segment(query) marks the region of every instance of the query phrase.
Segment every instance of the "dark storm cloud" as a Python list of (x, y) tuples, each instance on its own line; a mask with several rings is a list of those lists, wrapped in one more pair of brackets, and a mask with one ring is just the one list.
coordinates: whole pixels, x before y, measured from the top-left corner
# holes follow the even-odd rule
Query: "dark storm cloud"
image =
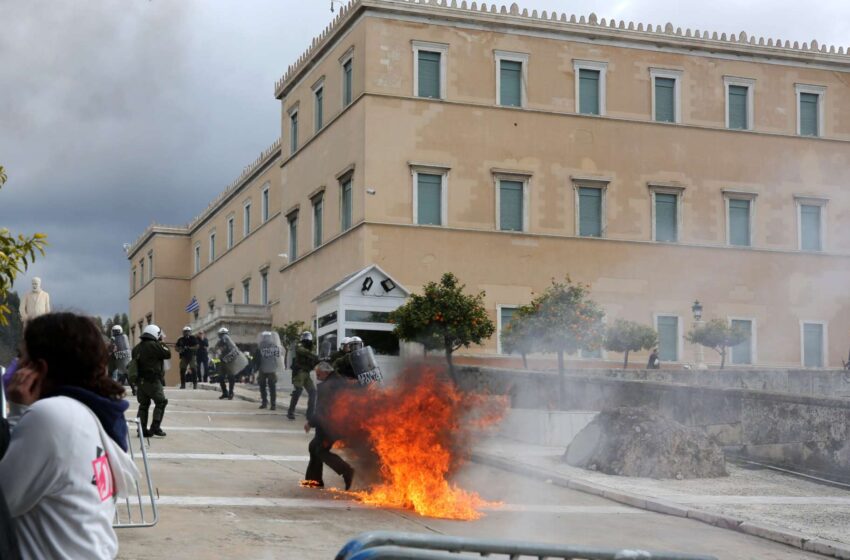
[[(0, 0), (3, 27), (0, 33), (0, 164), (5, 166), (10, 180), (0, 194), (0, 225), (17, 232), (43, 231), (50, 236), (48, 256), (36, 263), (16, 287), (27, 290), (31, 275), (42, 275), (55, 305), (105, 315), (127, 310), (128, 264), (120, 246), (135, 239), (149, 223), (184, 224), (192, 218), (279, 134), (279, 106), (272, 94), (273, 83), (332, 18), (327, 0), (254, 0), (247, 2), (192, 0), (95, 0), (59, 2), (51, 0)], [(671, 21), (676, 25), (810, 41), (814, 37), (822, 43), (850, 43), (850, 2), (821, 2), (815, 7), (788, 0), (741, 2), (729, 0), (701, 3), (672, 0), (572, 0), (527, 0), (518, 3), (530, 9), (565, 11), (661, 24)]]

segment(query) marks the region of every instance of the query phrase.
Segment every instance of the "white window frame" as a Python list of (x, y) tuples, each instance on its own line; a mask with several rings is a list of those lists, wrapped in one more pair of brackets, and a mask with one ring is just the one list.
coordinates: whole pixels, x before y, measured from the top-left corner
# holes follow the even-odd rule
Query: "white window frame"
[[(289, 123), (289, 133), (290, 155), (294, 154), (299, 148), (299, 137), (301, 129), (301, 123), (298, 115), (300, 106), (300, 104), (296, 102), (287, 112)], [(299, 124), (293, 138), (293, 116)]]
[[(755, 225), (756, 207), (755, 203), (758, 194), (754, 192), (730, 190), (724, 189), (723, 192), (725, 211), (725, 216), (726, 246), (745, 249), (753, 247)], [(750, 202), (749, 213), (749, 243), (747, 246), (733, 245), (731, 242), (731, 229), (730, 200), (747, 200)]]
[(251, 280), (250, 276), (243, 279), (241, 283), (242, 287), (242, 304), (250, 304), (250, 284)]
[(818, 95), (818, 134), (812, 137), (806, 136), (812, 138), (825, 137), (825, 126), (824, 112), (826, 90), (826, 86), (820, 86), (816, 85), (795, 83), (796, 111), (797, 116), (796, 125), (796, 135), (801, 137), (800, 93), (806, 93)]
[(216, 230), (212, 229), (209, 233), (208, 237), (209, 241), (209, 251), (208, 255), (209, 259), (209, 263), (213, 263), (216, 259), (216, 249), (215, 245), (216, 237)]
[(755, 79), (732, 76), (723, 76), (724, 82), (725, 127), (727, 129), (739, 131), (741, 129), (730, 129), (730, 125), (729, 86), (739, 86), (747, 88), (747, 122), (745, 130), (750, 131), (754, 130), (754, 97), (756, 81)]
[(412, 179), (412, 188), (413, 198), (412, 202), (413, 220), (414, 224), (419, 225), (418, 220), (418, 173), (437, 175), (441, 175), (441, 210), (440, 225), (426, 224), (425, 227), (446, 227), (448, 214), (448, 178), (450, 167), (442, 165), (434, 165), (409, 163), (410, 167)]
[(263, 224), (267, 222), (270, 216), (270, 184), (266, 183), (263, 188), (261, 192), (261, 223)]
[(235, 215), (232, 214), (227, 217), (226, 224), (226, 241), (228, 250), (232, 248), (234, 244), (235, 230)]
[[(751, 361), (750, 364), (739, 364), (742, 365), (755, 365), (758, 363), (757, 346), (757, 322), (756, 318), (750, 317), (728, 316), (727, 319), (727, 323), (731, 328), (733, 320), (744, 321), (748, 321), (751, 323), (750, 352)], [(732, 363), (732, 347), (729, 347), (729, 350), (727, 363), (731, 365), (736, 365)]]
[(323, 239), (317, 239), (316, 232), (316, 207), (318, 203), (321, 203), (321, 209), (320, 216), (321, 214), (322, 237), (324, 238), (325, 229), (324, 214), (325, 209), (324, 200), (324, 191), (311, 197), (311, 227), (312, 247), (315, 249), (319, 247), (323, 244)]
[[(606, 101), (607, 97), (607, 62), (585, 60), (573, 59), (575, 90), (575, 113), (587, 116), (606, 116), (607, 112), (607, 105)], [(599, 115), (586, 115), (580, 112), (580, 70), (590, 70), (599, 71), (600, 75), (599, 82)]]
[(683, 74), (683, 70), (656, 68), (650, 67), (651, 87), (651, 120), (654, 122), (661, 122), (664, 124), (672, 124), (656, 120), (656, 78), (665, 78), (674, 80), (674, 123), (679, 125), (682, 121), (681, 114), (681, 79)]
[(826, 211), (829, 199), (813, 196), (795, 195), (796, 210), (797, 218), (797, 249), (803, 252), (802, 243), (802, 221), (801, 210), (803, 205), (820, 207), (820, 252), (825, 252), (827, 245)]
[(260, 271), (260, 305), (268, 305), (269, 300), (268, 293), (268, 269), (264, 269)]
[(607, 238), (607, 191), (610, 180), (599, 178), (588, 178), (572, 177), (571, 180), (573, 185), (574, 195), (574, 207), (575, 237), (592, 238), (588, 236), (581, 236), (580, 231), (580, 188), (593, 188), (601, 190), (600, 223), (601, 230), (599, 238)]
[(251, 212), (252, 202), (250, 198), (243, 203), (243, 239), (249, 236), (251, 232)]
[(323, 129), (325, 125), (325, 112), (324, 110), (325, 106), (324, 91), (322, 91), (322, 122), (319, 124), (318, 117), (318, 107), (319, 107), (317, 95), (320, 90), (324, 90), (325, 76), (322, 76), (311, 88), (311, 92), (313, 101), (314, 117), (314, 132), (317, 133)]
[(515, 310), (522, 306), (515, 304), (497, 304), (497, 314), (496, 312), (497, 324), (496, 338), (497, 346), (497, 354), (501, 355), (505, 355), (502, 349), (501, 336), (503, 326), (502, 323), (502, 314), (501, 316), (502, 309), (513, 309)]
[[(502, 60), (520, 62), (521, 64), (521, 103), (520, 108), (526, 108), (528, 103), (528, 95), (527, 91), (528, 77), (529, 54), (525, 53), (497, 50), (494, 50), (494, 55), (496, 75), (496, 105), (501, 107), (501, 76), (500, 65)], [(508, 107), (512, 109), (517, 107)]]
[(661, 183), (654, 183), (650, 182), (648, 185), (650, 191), (651, 215), (651, 241), (661, 243), (672, 243), (667, 241), (661, 242), (656, 240), (656, 194), (669, 194), (676, 195), (677, 205), (676, 209), (677, 213), (677, 239), (674, 243), (681, 243), (683, 231), (683, 198), (686, 187)]
[[(658, 331), (658, 321), (659, 317), (673, 317), (677, 318), (677, 359), (671, 363), (684, 363), (684, 327), (682, 317), (675, 313), (666, 313), (662, 312), (653, 314), (653, 325), (657, 333)], [(660, 337), (657, 346), (660, 347)]]
[[(353, 66), (354, 46), (352, 46), (339, 58), (340, 70), (340, 81), (341, 107), (344, 109), (354, 102), (354, 76), (353, 72), (354, 68)], [(352, 74), (351, 72), (351, 84), (350, 99), (349, 103), (346, 103), (345, 86), (346, 88), (345, 77), (345, 65), (351, 61)]]
[[(340, 232), (344, 233), (352, 229), (355, 225), (354, 220), (354, 178), (353, 171), (347, 171), (342, 174), (337, 176), (337, 180), (339, 187), (339, 218)], [(347, 229), (342, 228), (345, 208), (344, 207), (344, 188), (346, 181), (350, 184), (349, 188), (351, 193), (350, 202), (350, 222)]]
[(200, 256), (201, 244), (199, 241), (194, 244), (193, 253), (193, 258), (194, 262), (193, 265), (193, 269), (195, 274), (199, 273), (201, 269), (201, 260)]
[(800, 334), (800, 361), (801, 367), (805, 368), (805, 349), (804, 326), (807, 324), (818, 324), (822, 326), (822, 346), (821, 350), (822, 356), (822, 368), (829, 368), (828, 357), (829, 353), (828, 352), (828, 321), (801, 319), (799, 328)]
[(501, 232), (500, 215), (500, 183), (502, 180), (519, 182), (523, 183), (523, 194), (522, 199), (523, 203), (522, 216), (522, 227), (520, 232), (512, 231), (505, 231), (505, 233), (526, 233), (529, 229), (529, 211), (531, 174), (505, 172), (501, 171), (492, 171), (494, 182), (495, 204), (495, 230)]
[[(447, 60), (449, 45), (444, 43), (438, 43), (415, 40), (411, 42), (413, 54), (413, 96), (419, 98), (419, 68), (418, 61), (419, 51), (436, 52), (440, 52), (440, 86), (439, 99), (446, 99), (447, 95), (446, 90), (447, 64)], [(424, 98), (428, 100), (433, 98)]]

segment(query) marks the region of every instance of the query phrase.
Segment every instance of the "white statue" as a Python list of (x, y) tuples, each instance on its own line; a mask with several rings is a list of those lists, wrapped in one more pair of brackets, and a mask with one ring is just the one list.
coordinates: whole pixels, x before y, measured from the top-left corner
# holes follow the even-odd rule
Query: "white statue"
[(30, 320), (50, 312), (50, 303), (49, 294), (45, 291), (41, 289), (41, 279), (35, 276), (32, 280), (32, 290), (24, 295), (21, 302), (19, 311), (24, 325)]

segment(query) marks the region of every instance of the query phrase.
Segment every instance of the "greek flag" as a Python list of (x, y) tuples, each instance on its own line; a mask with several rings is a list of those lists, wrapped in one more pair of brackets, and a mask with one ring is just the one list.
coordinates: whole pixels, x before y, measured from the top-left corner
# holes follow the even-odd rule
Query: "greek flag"
[(200, 306), (199, 302), (197, 300), (193, 295), (192, 299), (185, 309), (187, 313), (188, 312), (191, 313), (199, 310)]

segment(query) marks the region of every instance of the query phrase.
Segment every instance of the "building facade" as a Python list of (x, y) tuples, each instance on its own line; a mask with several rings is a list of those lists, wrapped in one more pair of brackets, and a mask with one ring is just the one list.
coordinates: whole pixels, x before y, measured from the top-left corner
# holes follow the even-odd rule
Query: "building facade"
[[(131, 248), (131, 319), (140, 327), (150, 316), (175, 334), (186, 320), (185, 305), (195, 296), (202, 306), (195, 325), (207, 329), (247, 316), (271, 326), (291, 320), (318, 321), (316, 297), (345, 278), (376, 264), (402, 290), (412, 291), (452, 270), (472, 291), (486, 290), (486, 303), (500, 330), (514, 309), (565, 275), (588, 284), (610, 320), (625, 318), (657, 327), (664, 362), (692, 362), (695, 351), (684, 340), (693, 323), (691, 303), (701, 300), (705, 319), (722, 318), (751, 331), (750, 341), (732, 350), (732, 363), (760, 366), (840, 366), (850, 343), (850, 255), (848, 174), (850, 163), (850, 58), (842, 49), (680, 29), (525, 11), (456, 1), (356, 0), (344, 9), (275, 86), (281, 106), (281, 138), (195, 220), (185, 228), (151, 226)], [(498, 336), (473, 354), (499, 357)], [(604, 353), (577, 359), (609, 359)]]

